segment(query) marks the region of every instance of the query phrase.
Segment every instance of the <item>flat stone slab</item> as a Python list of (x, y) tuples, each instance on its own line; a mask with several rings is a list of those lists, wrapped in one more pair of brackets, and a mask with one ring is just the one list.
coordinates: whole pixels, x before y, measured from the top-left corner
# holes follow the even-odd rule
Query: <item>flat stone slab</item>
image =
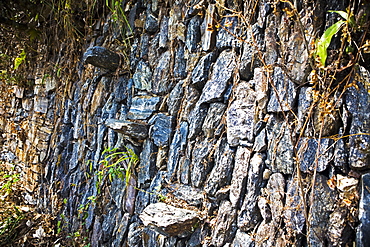
[(199, 220), (199, 215), (196, 211), (173, 207), (164, 203), (155, 203), (147, 206), (144, 210), (139, 216), (145, 226), (148, 226), (152, 228), (156, 231), (164, 235), (169, 236), (185, 236), (192, 232), (193, 228)]
[(147, 136), (148, 138), (148, 126), (145, 124), (134, 122), (129, 121), (112, 119), (108, 119), (107, 121), (106, 119), (105, 125), (109, 128), (119, 133), (121, 133), (128, 137), (135, 139), (137, 141), (143, 141)]

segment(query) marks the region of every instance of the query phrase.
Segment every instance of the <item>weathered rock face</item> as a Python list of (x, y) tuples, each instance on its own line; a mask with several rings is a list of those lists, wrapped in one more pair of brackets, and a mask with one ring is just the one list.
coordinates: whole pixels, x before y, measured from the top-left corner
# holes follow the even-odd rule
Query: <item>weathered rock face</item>
[[(132, 28), (133, 39), (127, 61), (130, 65), (129, 73), (111, 73), (120, 70), (120, 46), (110, 31), (115, 29), (110, 20), (104, 21), (106, 27), (96, 27), (101, 36), (90, 40), (82, 60), (96, 67), (86, 65), (73, 85), (60, 85), (55, 77), (44, 83), (38, 78), (33, 89), (11, 88), (11, 96), (1, 109), (2, 160), (25, 162), (24, 173), (31, 179), (42, 181), (41, 186), (31, 182), (29, 191), (39, 195), (38, 205), (63, 221), (65, 233), (80, 231), (90, 239), (93, 246), (344, 246), (357, 242), (357, 246), (369, 246), (369, 208), (370, 126), (369, 71), (361, 66), (349, 76), (348, 85), (320, 85), (312, 70), (302, 28), (308, 32), (307, 39), (323, 28), (317, 19), (325, 19), (324, 9), (334, 9), (341, 1), (328, 1), (329, 7), (317, 1), (295, 1), (298, 15), (287, 2), (276, 4), (269, 1), (217, 1), (213, 4), (206, 1), (162, 1), (150, 0), (124, 3)], [(133, 164), (126, 161), (102, 174), (107, 147), (123, 151), (130, 149), (138, 155), (139, 161)], [(117, 174), (117, 168), (126, 168), (121, 175)], [(326, 89), (334, 90), (323, 98)], [(117, 158), (108, 157), (113, 163)]]

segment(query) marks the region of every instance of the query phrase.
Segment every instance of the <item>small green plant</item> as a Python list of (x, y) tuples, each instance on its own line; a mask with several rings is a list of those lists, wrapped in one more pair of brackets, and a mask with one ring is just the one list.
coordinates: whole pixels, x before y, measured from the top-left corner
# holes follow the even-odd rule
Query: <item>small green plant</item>
[(102, 153), (104, 159), (100, 161), (99, 169), (96, 173), (97, 178), (96, 187), (99, 195), (105, 178), (108, 177), (111, 182), (114, 178), (118, 178), (123, 180), (128, 184), (130, 180), (132, 174), (132, 170), (139, 160), (137, 155), (135, 154), (133, 150), (126, 147), (126, 151), (117, 151), (117, 148), (106, 148)]

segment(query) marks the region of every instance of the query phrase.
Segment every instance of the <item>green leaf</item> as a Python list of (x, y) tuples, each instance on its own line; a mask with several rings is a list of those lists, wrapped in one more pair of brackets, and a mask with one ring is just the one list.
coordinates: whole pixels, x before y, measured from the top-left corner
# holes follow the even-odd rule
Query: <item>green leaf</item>
[(15, 58), (14, 65), (14, 70), (17, 70), (20, 65), (25, 61), (26, 57), (26, 53), (23, 49), (22, 51), (19, 56), (20, 57)]
[(331, 12), (339, 14), (340, 16), (346, 20), (348, 20), (348, 13), (343, 11), (340, 11), (330, 10), (327, 12)]
[(331, 42), (333, 36), (340, 30), (343, 25), (345, 25), (345, 21), (338, 21), (327, 29), (318, 41), (317, 44), (317, 46), (316, 55), (319, 56), (320, 60), (322, 66), (325, 66), (325, 64), (327, 56), (327, 49)]

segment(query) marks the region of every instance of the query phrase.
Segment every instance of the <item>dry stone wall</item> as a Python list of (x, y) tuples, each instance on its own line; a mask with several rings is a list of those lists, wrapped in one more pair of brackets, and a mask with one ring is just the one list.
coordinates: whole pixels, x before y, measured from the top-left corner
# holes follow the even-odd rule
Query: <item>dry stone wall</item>
[[(133, 36), (129, 53), (124, 54), (119, 41), (120, 31), (111, 20), (102, 20), (95, 28), (96, 36), (90, 37), (78, 68), (79, 79), (71, 84), (53, 79), (37, 80), (32, 90), (14, 87), (1, 120), (4, 141), (2, 159), (17, 159), (26, 164), (25, 173), (37, 178), (38, 185), (29, 189), (42, 212), (51, 214), (63, 223), (63, 231), (69, 233), (80, 232), (89, 237), (92, 246), (348, 246), (355, 242), (357, 246), (369, 246), (369, 189), (370, 147), (369, 132), (370, 97), (368, 89), (370, 75), (368, 66), (360, 64), (348, 87), (329, 97), (327, 102), (335, 105), (334, 112), (321, 112), (317, 99), (319, 91), (312, 79), (310, 57), (305, 39), (309, 41), (335, 19), (327, 10), (343, 10), (348, 6), (342, 1), (295, 1), (300, 21), (288, 12), (292, 6), (282, 1), (165, 1), (123, 1)], [(140, 157), (127, 182), (118, 178), (106, 179), (102, 191), (97, 189), (98, 173), (107, 147), (125, 151), (127, 146)]]

